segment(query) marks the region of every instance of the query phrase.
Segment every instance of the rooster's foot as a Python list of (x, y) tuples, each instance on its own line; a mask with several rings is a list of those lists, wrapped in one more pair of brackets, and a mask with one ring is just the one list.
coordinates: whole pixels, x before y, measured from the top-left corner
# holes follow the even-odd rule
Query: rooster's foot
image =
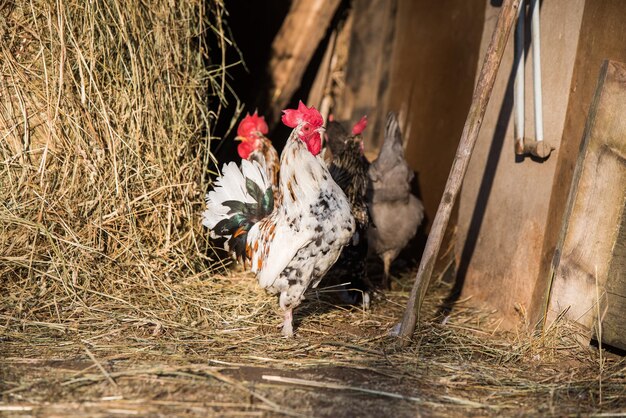
[(284, 316), (284, 320), (282, 328), (282, 335), (289, 338), (293, 336), (293, 326), (292, 321), (293, 319), (292, 308), (285, 310)]

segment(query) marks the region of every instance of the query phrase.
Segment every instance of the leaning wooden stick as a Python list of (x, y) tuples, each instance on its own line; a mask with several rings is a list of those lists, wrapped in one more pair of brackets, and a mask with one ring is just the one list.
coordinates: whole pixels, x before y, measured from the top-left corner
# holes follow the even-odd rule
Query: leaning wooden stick
[(516, 19), (520, 0), (505, 0), (501, 8), (497, 23), (486, 54), (458, 148), (445, 188), (444, 193), (434, 220), (404, 315), (398, 335), (402, 339), (401, 344), (407, 344), (415, 329), (423, 299), (427, 290), (437, 256), (441, 246), (445, 230), (453, 207), (469, 164), (470, 157), (474, 147), (502, 58), (512, 27)]

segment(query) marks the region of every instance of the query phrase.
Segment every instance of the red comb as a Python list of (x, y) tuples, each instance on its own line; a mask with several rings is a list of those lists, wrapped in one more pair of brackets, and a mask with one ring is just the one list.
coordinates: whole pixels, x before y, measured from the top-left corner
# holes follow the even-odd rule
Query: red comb
[(301, 101), (300, 101), (297, 109), (287, 109), (283, 110), (282, 122), (287, 126), (293, 128), (297, 127), (300, 123), (304, 121), (316, 127), (321, 127), (323, 124), (323, 119), (320, 113), (313, 106), (309, 108)]
[(352, 135), (360, 135), (366, 127), (367, 125), (367, 115), (365, 115), (353, 126), (352, 131)]
[(258, 116), (257, 111), (255, 111), (253, 115), (247, 114), (246, 116), (240, 123), (237, 130), (237, 135), (246, 138), (257, 132), (263, 134), (261, 135), (265, 135), (269, 132), (268, 126), (263, 116)]

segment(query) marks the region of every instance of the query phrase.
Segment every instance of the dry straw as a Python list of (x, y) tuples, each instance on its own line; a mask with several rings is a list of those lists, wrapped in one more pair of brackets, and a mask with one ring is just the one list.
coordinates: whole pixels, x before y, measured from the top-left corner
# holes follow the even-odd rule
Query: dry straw
[(226, 62), (210, 62), (208, 39), (218, 39), (218, 47), (226, 45), (223, 3), (200, 0), (134, 2), (116, 1), (4, 1), (0, 8), (0, 134), (0, 278), (4, 292), (17, 301), (36, 295), (39, 302), (49, 297), (68, 298), (63, 305), (84, 304), (86, 295), (95, 295), (112, 300), (123, 299), (132, 306), (133, 295), (167, 289), (165, 282), (206, 273), (218, 263), (197, 220), (213, 163), (210, 151), (212, 128), (225, 104)]
[(0, 3), (0, 412), (66, 416), (159, 415), (342, 416), (491, 415), (562, 415), (625, 412), (626, 369), (622, 358), (602, 357), (601, 394), (597, 352), (579, 346), (569, 325), (557, 320), (542, 337), (523, 334), (507, 338), (486, 330), (495, 327), (494, 316), (459, 303), (447, 319), (436, 315), (449, 289), (444, 287), (426, 297), (426, 318), (409, 349), (394, 351), (386, 334), (402, 314), (412, 273), (401, 282), (406, 288), (374, 301), (372, 312), (328, 303), (329, 292), (312, 293), (297, 315), (297, 338), (290, 340), (279, 338), (276, 301), (260, 290), (252, 278), (244, 274), (215, 275), (221, 264), (198, 221), (214, 161), (210, 153), (213, 127), (225, 108), (240, 106), (225, 99), (228, 91), (225, 49), (232, 46), (224, 21), (226, 14), (222, 1), (26, 0)]

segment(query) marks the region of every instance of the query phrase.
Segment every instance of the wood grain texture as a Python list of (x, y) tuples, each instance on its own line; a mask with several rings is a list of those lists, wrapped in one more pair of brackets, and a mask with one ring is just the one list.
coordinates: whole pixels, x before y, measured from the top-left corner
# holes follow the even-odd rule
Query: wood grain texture
[[(620, 299), (619, 293), (626, 294), (621, 278), (611, 277), (610, 272), (613, 268), (619, 270), (623, 261), (612, 259), (623, 256), (618, 237), (623, 236), (623, 221), (626, 192), (626, 120), (623, 116), (626, 111), (626, 64), (610, 61), (603, 64), (594, 99), (591, 106), (566, 208), (561, 234), (553, 262), (555, 272), (550, 297), (550, 310), (556, 313), (568, 308), (566, 317), (576, 321), (591, 333), (598, 319), (598, 313), (609, 312), (607, 327), (624, 327), (623, 316), (611, 310), (626, 306)], [(607, 286), (614, 280), (618, 281), (613, 286), (610, 298), (614, 307), (607, 305)], [(624, 340), (626, 344), (626, 334), (622, 333)]]
[[(569, 190), (581, 143), (590, 106), (593, 99), (603, 61), (607, 59), (626, 63), (626, 49), (622, 40), (626, 38), (626, 4), (621, 0), (603, 0), (602, 2), (585, 1), (569, 96), (566, 106), (567, 112), (558, 149), (558, 155), (541, 253), (541, 264), (529, 311), (531, 323), (537, 323), (545, 317), (549, 299), (550, 281), (554, 273), (552, 262), (560, 232)], [(558, 106), (563, 107), (562, 103), (549, 104), (544, 102), (546, 113)], [(548, 319), (553, 319), (554, 312), (548, 312)], [(546, 2), (542, 6), (542, 12), (550, 3)], [(566, 32), (564, 39), (569, 39)]]
[(272, 57), (269, 64), (269, 70), (272, 87), (270, 95), (270, 102), (271, 120), (276, 120), (281, 111), (288, 103), (300, 85), (305, 71), (320, 42), (325, 34), (341, 0), (294, 0), (288, 13), (281, 27), (272, 44)]
[(606, 292), (607, 311), (602, 320), (602, 341), (607, 344), (626, 350), (626, 244), (626, 202), (625, 200), (622, 210), (618, 236), (613, 249), (610, 268), (607, 279)]
[(368, 115), (368, 126), (362, 135), (367, 149), (377, 148), (382, 145), (382, 141), (387, 112), (384, 108), (389, 84), (389, 76), (394, 42), (396, 13), (398, 0), (352, 0), (352, 17), (349, 50), (345, 78), (345, 88), (342, 95), (337, 98), (336, 109), (336, 116), (338, 120), (347, 120), (353, 123), (357, 121), (364, 115)]
[[(585, 7), (585, 0), (552, 0), (541, 2), (542, 36), (542, 74), (544, 135), (557, 149), (547, 161), (539, 162), (527, 157), (523, 161), (514, 155), (513, 102), (514, 79), (513, 66), (514, 43), (511, 35), (477, 142), (459, 198), (458, 244), (456, 253), (459, 263), (457, 282), (462, 290), (461, 299), (471, 298), (468, 302), (473, 306), (494, 310), (502, 321), (497, 325), (499, 329), (512, 330), (535, 322), (530, 316), (531, 301), (537, 281), (547, 282), (544, 277), (539, 278), (543, 244), (549, 227), (547, 214), (550, 205), (553, 186), (568, 189), (571, 176), (567, 180), (555, 179), (555, 167), (562, 150), (568, 147), (578, 148), (582, 135), (582, 128), (577, 138), (562, 137), (574, 64), (577, 55), (578, 37)], [(526, 77), (526, 131), (529, 137), (534, 137), (534, 127), (531, 61), (527, 61)], [(499, 9), (488, 2), (484, 38), (485, 49)], [(554, 251), (546, 258), (549, 265)], [(591, 83), (595, 86), (597, 75)]]

